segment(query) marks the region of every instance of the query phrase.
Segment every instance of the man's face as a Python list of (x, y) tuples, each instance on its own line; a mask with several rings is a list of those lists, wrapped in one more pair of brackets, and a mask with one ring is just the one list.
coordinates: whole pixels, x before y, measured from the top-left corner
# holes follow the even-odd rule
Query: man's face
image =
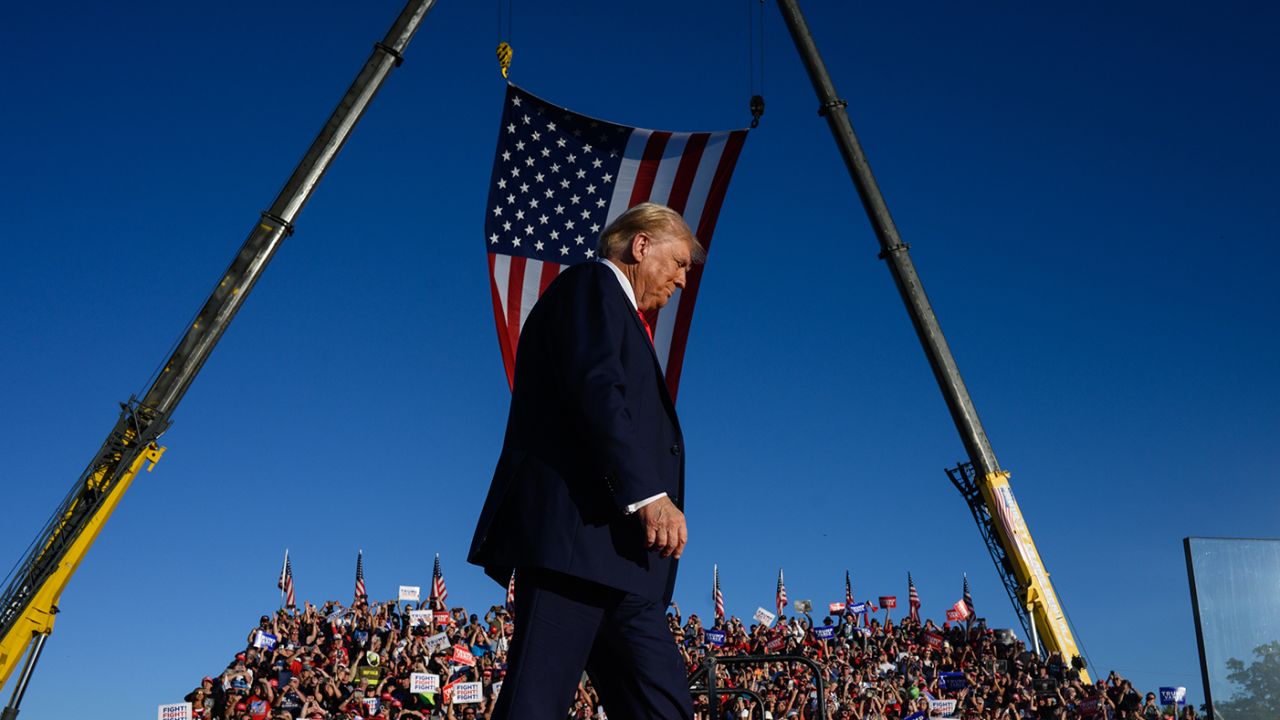
[(686, 274), (692, 263), (691, 244), (687, 238), (670, 230), (664, 229), (651, 232), (638, 233), (633, 241), (633, 252), (637, 259), (636, 297), (638, 308), (645, 311), (664, 307), (677, 288), (685, 287)]

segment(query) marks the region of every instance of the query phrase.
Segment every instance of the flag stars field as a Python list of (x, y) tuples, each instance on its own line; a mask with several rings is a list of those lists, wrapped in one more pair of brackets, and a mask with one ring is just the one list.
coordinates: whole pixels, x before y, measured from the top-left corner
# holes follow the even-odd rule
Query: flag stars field
[[(683, 212), (698, 238), (709, 240), (711, 224), (701, 228), (701, 218), (714, 218), (745, 135), (742, 131), (715, 133), (671, 133), (637, 129), (586, 118), (546, 103), (510, 84), (501, 122), (489, 203), (495, 210), (485, 225), (498, 330), (509, 377), (520, 328), (537, 298), (566, 265), (596, 258), (595, 239), (609, 221), (627, 208), (644, 201), (665, 203)], [(697, 281), (678, 294), (656, 318), (655, 332), (664, 373), (668, 357), (682, 353)], [(524, 209), (515, 210), (517, 193), (504, 192), (509, 182), (518, 182), (518, 194), (530, 194)], [(688, 305), (681, 311), (680, 295), (689, 295)], [(514, 211), (514, 224), (504, 217)], [(520, 181), (522, 171), (532, 184)], [(668, 377), (672, 388), (678, 380)]]

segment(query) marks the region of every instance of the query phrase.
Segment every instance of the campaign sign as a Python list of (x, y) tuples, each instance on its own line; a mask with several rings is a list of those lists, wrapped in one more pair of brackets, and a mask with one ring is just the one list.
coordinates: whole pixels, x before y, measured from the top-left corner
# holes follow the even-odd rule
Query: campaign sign
[(264, 649), (269, 651), (274, 650), (278, 641), (278, 637), (273, 634), (258, 630), (256, 634), (253, 646), (256, 648)]
[(785, 637), (777, 637), (767, 642), (765, 646), (766, 653), (775, 653), (780, 651), (785, 647), (786, 639)]
[(410, 691), (413, 693), (434, 693), (439, 692), (440, 686), (440, 679), (438, 674), (430, 673), (419, 673), (415, 672), (410, 674)]
[(717, 646), (723, 646), (726, 641), (726, 632), (722, 630), (705, 630), (704, 633), (705, 642), (710, 645)]
[(829, 640), (835, 637), (836, 627), (828, 625), (814, 627), (813, 631), (815, 638), (822, 640)]
[(483, 684), (480, 682), (467, 682), (453, 685), (451, 702), (455, 704), (474, 703), (478, 703), (483, 701)]
[(411, 627), (422, 625), (429, 625), (432, 621), (432, 611), (428, 610), (410, 610), (409, 613)]
[(902, 720), (925, 720), (926, 716), (924, 712), (915, 712), (903, 718)]
[(950, 717), (954, 712), (957, 704), (957, 700), (953, 699), (942, 700), (932, 699), (929, 702), (929, 711), (930, 717)]
[(767, 627), (771, 626), (776, 619), (776, 615), (762, 607), (759, 607), (753, 617), (756, 620)]
[(837, 614), (845, 612), (845, 603), (841, 602), (834, 602), (829, 604), (829, 614)]
[(433, 615), (433, 621), (436, 626), (447, 626), (450, 621), (449, 613), (445, 611), (436, 611)]
[(493, 683), (490, 687), (492, 696), (496, 699), (500, 692), (504, 681), (498, 681)]
[(940, 650), (943, 645), (943, 636), (931, 632), (925, 634), (925, 641), (928, 647), (935, 650)]
[(426, 638), (426, 644), (429, 650), (434, 653), (448, 648), (451, 645), (447, 633), (441, 632)]
[(158, 720), (191, 720), (193, 707), (191, 702), (184, 702), (182, 703), (165, 704), (158, 706)]
[(964, 689), (968, 686), (968, 682), (965, 676), (962, 672), (943, 672), (938, 675), (940, 687), (944, 690), (953, 691)]
[(869, 610), (869, 603), (865, 602), (861, 602), (848, 605), (847, 610), (850, 614), (857, 615), (866, 614)]
[(892, 609), (896, 608), (896, 596), (879, 596), (879, 603), (882, 609)]
[(367, 715), (372, 716), (377, 714), (381, 706), (381, 702), (379, 698), (366, 698), (363, 702), (367, 711)]
[(1090, 698), (1081, 701), (1077, 704), (1077, 708), (1082, 718), (1089, 718), (1098, 714), (1100, 709), (1100, 704), (1098, 698)]
[(947, 609), (946, 612), (946, 620), (953, 622), (960, 620), (960, 613), (954, 609)]
[(1186, 687), (1159, 687), (1159, 700), (1161, 705), (1184, 705), (1186, 701)]
[(474, 655), (466, 646), (460, 644), (453, 646), (453, 653), (451, 658), (451, 662), (471, 667), (474, 667), (476, 663)]
[(401, 585), (399, 588), (398, 601), (418, 601), (420, 597), (420, 586), (409, 586)]

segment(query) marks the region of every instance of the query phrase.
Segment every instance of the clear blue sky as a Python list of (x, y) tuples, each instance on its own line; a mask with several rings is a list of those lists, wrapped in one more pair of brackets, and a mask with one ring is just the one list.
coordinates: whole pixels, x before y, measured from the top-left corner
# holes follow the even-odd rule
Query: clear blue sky
[[(1185, 684), (1201, 699), (1181, 537), (1188, 535), (1280, 537), (1278, 288), (1280, 171), (1277, 10), (1267, 3), (809, 3), (805, 9), (1015, 491), (1096, 672), (1121, 671), (1143, 688)], [(361, 548), (372, 594), (389, 598), (399, 584), (427, 584), (433, 552), (441, 553), (452, 599), (476, 608), (500, 601), (501, 591), (463, 558), (499, 446), (508, 398), (495, 334), (480, 230), (500, 106), (495, 3), (440, 1), (175, 416), (163, 463), (136, 483), (61, 600), (63, 610), (23, 709), (23, 719), (147, 717), (223, 667), (259, 614), (277, 607), (276, 572), (290, 547), (301, 599), (350, 598), (356, 549)], [(0, 15), (0, 61), (8, 72), (0, 125), (0, 230), (7, 266), (0, 292), (4, 568), (18, 559), (112, 426), (118, 402), (141, 390), (401, 6), (398, 1), (228, 3), (9, 3)], [(980, 612), (1002, 627), (1016, 622), (970, 516), (943, 471), (964, 453), (775, 7), (766, 5), (766, 116), (748, 141), (723, 208), (689, 343), (679, 402), (687, 438), (691, 540), (676, 596), (685, 610), (706, 613), (712, 563), (719, 563), (730, 611), (743, 615), (771, 602), (777, 567), (785, 566), (791, 598), (839, 599), (846, 567), (858, 595), (905, 594), (905, 572), (914, 572), (929, 616), (956, 600), (966, 571)], [(532, 91), (592, 115), (652, 128), (722, 130), (747, 124), (747, 2), (515, 3), (513, 78)]]

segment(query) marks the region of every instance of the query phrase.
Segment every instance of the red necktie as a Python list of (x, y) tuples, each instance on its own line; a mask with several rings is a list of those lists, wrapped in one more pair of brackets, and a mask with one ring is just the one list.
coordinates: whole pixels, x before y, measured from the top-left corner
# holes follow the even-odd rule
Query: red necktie
[(638, 310), (638, 316), (647, 333), (652, 345), (654, 341), (652, 328), (645, 316), (644, 312)]

